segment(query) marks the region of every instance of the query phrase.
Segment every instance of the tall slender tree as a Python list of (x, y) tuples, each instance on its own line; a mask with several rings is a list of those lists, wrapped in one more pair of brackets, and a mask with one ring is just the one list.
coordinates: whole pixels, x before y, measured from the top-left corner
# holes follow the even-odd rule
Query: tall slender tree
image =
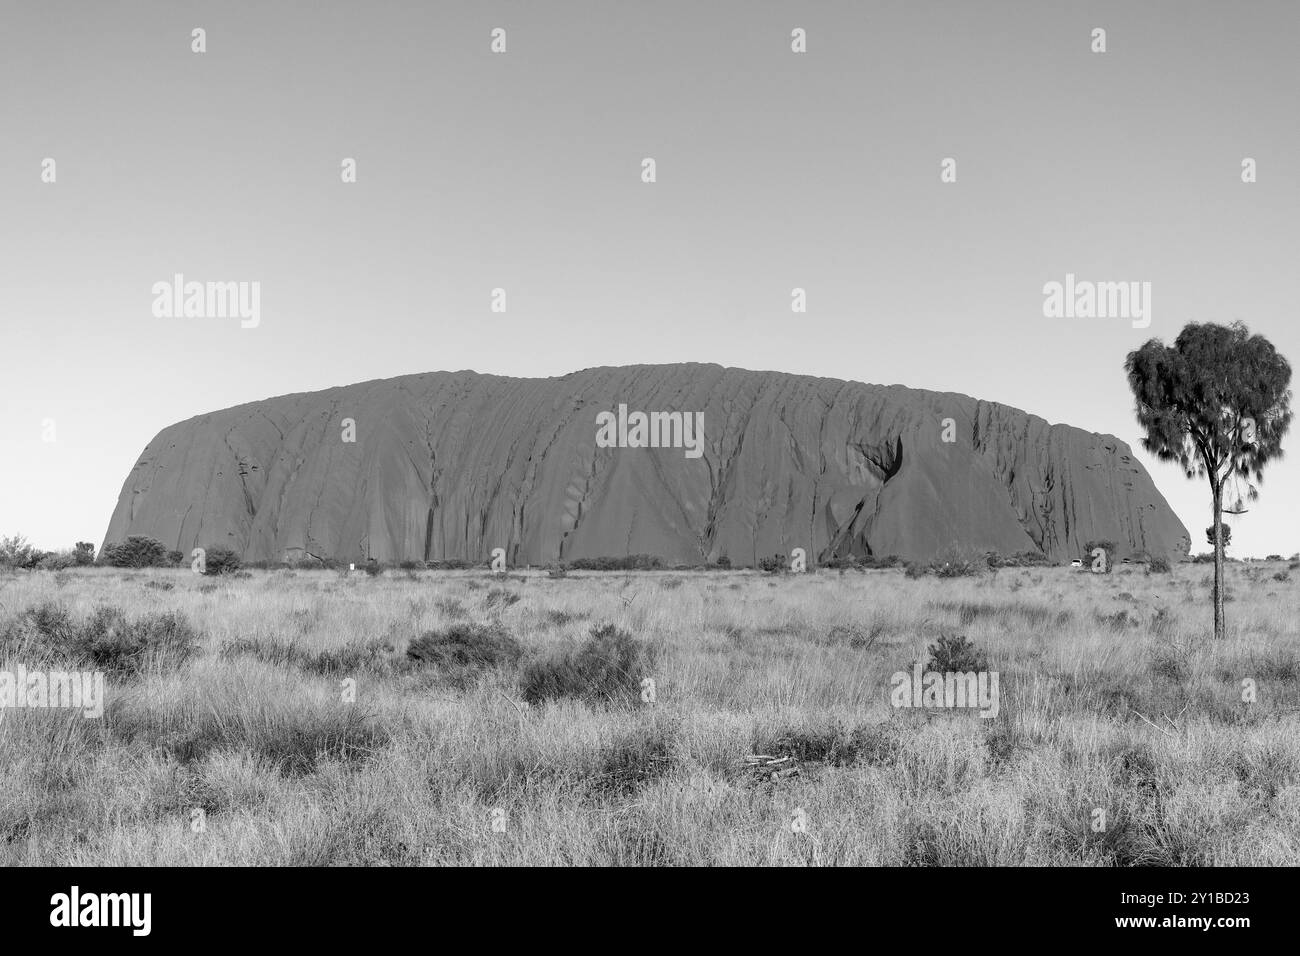
[[(1143, 446), (1160, 460), (1178, 462), (1189, 479), (1205, 477), (1211, 487), (1213, 529), (1222, 529), (1225, 485), (1239, 480), (1248, 484), (1248, 499), (1257, 499), (1259, 490), (1249, 480), (1262, 483), (1265, 464), (1282, 457), (1282, 439), (1291, 424), (1291, 366), (1265, 337), (1251, 334), (1245, 325), (1237, 321), (1228, 326), (1194, 322), (1184, 327), (1171, 347), (1154, 338), (1126, 357), (1125, 370), (1136, 401), (1137, 418), (1144, 431)], [(1224, 637), (1224, 539), (1221, 532), (1214, 534), (1214, 633), (1217, 640)]]

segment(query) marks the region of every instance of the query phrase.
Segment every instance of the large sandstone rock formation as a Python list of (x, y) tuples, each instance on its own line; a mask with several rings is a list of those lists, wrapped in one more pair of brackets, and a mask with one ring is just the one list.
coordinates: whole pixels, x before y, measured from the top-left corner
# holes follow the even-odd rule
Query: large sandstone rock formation
[[(1058, 561), (1077, 558), (1088, 540), (1113, 540), (1121, 550), (1183, 556), (1190, 536), (1124, 443), (966, 396), (787, 374), (691, 364), (588, 369), (555, 379), (516, 379), (463, 371), (414, 375), (268, 399), (208, 414), (167, 427), (149, 444), (125, 482), (105, 539), (112, 542), (140, 532), (179, 550), (223, 545), (251, 560), (317, 555), (347, 559), (487, 560), (493, 548), (504, 547), (512, 564), (647, 553), (677, 564), (729, 558), (737, 565), (802, 546), (812, 560), (853, 553), (928, 558), (954, 549), (1004, 552), (1038, 551)], [(689, 458), (681, 448), (598, 448), (597, 414), (619, 408), (647, 412), (703, 412), (703, 454)], [(955, 441), (945, 442), (943, 419), (955, 424)], [(355, 420), (355, 441), (346, 441), (344, 419)]]

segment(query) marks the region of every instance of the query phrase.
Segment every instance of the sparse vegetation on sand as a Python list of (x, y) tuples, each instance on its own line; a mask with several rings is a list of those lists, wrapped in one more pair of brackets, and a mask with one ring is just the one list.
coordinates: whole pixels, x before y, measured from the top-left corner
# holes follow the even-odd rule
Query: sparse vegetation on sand
[[(96, 667), (106, 672), (106, 709), (98, 720), (63, 709), (7, 708), (0, 717), (0, 864), (355, 864), (1040, 864), (1101, 865), (1300, 864), (1300, 578), (1277, 560), (1225, 567), (1232, 604), (1225, 640), (1212, 640), (1211, 575), (1204, 565), (1117, 566), (1106, 576), (1053, 567), (1007, 567), (970, 576), (907, 576), (902, 568), (804, 574), (719, 570), (488, 574), (484, 569), (341, 575), (323, 568), (199, 576), (184, 568), (85, 568), (0, 572), (0, 668)], [(986, 664), (1001, 676), (999, 713), (890, 707), (890, 677), (918, 661), (953, 668)]]

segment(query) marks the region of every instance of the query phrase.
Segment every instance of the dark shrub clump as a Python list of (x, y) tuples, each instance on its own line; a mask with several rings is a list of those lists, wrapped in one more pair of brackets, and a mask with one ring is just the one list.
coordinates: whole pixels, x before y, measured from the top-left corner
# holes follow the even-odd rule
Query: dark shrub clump
[(882, 555), (870, 554), (859, 556), (852, 554), (833, 556), (822, 563), (822, 567), (832, 570), (855, 570), (888, 569), (907, 566), (902, 558), (892, 554)]
[(802, 763), (821, 762), (836, 766), (849, 766), (860, 760), (877, 766), (888, 766), (895, 762), (902, 747), (899, 731), (890, 724), (869, 725), (865, 724), (852, 726), (837, 721), (809, 726), (783, 726), (777, 729), (756, 735), (753, 744), (755, 753), (774, 756), (789, 756)]
[(46, 660), (51, 652), (57, 652), (70, 644), (76, 633), (77, 625), (65, 607), (52, 602), (46, 602), (28, 608), (5, 623), (0, 630), (0, 653)]
[(198, 649), (198, 636), (184, 616), (174, 612), (147, 615), (130, 622), (118, 607), (99, 607), (79, 630), (69, 649), (78, 658), (94, 667), (123, 674), (138, 674), (154, 666), (165, 667), (174, 666), (188, 660)]
[(521, 694), (530, 703), (569, 697), (590, 702), (635, 705), (641, 703), (641, 684), (651, 671), (656, 656), (651, 646), (611, 624), (593, 626), (587, 639), (577, 647), (530, 663), (521, 678)]
[(198, 652), (198, 635), (184, 616), (174, 612), (146, 615), (130, 621), (121, 608), (110, 606), (99, 606), (85, 622), (78, 622), (60, 605), (46, 603), (26, 610), (8, 623), (0, 632), (0, 649), (21, 651), (43, 660), (63, 660), (121, 675), (135, 675), (154, 668), (162, 669), (178, 666)]
[(0, 567), (31, 570), (35, 568), (46, 558), (48, 553), (34, 547), (21, 534), (5, 538), (0, 538)]
[(205, 550), (204, 574), (211, 576), (233, 574), (241, 569), (241, 560), (238, 554), (232, 550), (219, 547), (213, 547)]
[(429, 570), (463, 570), (476, 566), (469, 562), (457, 559), (447, 559), (445, 560), (435, 560), (425, 562), (424, 567)]
[(123, 543), (105, 545), (101, 553), (101, 560), (111, 566), (128, 568), (161, 567), (170, 565), (169, 551), (160, 541), (144, 535), (130, 535)]
[(988, 552), (985, 557), (987, 565), (991, 568), (1008, 568), (1041, 567), (1051, 566), (1052, 562), (1046, 555), (1035, 551), (1023, 551), (1012, 555), (1001, 555), (994, 552)]
[(977, 561), (953, 554), (936, 558), (927, 563), (912, 562), (906, 565), (905, 574), (906, 578), (920, 578), (930, 574), (942, 578), (973, 577), (979, 575), (989, 567), (985, 560)]
[(504, 588), (490, 588), (484, 599), (484, 605), (489, 610), (508, 607), (522, 600), (519, 594)]
[(596, 755), (596, 761), (588, 780), (590, 788), (599, 793), (626, 796), (669, 772), (675, 766), (677, 745), (675, 731), (671, 726), (656, 721), (652, 725), (636, 727), (614, 739)]
[(620, 571), (637, 570), (655, 570), (664, 566), (661, 557), (643, 554), (617, 557), (578, 558), (568, 562), (567, 566), (574, 570)]
[(427, 632), (411, 642), (407, 650), (407, 657), (413, 661), (434, 666), (452, 684), (462, 689), (475, 682), (488, 671), (513, 666), (518, 663), (524, 651), (520, 643), (502, 627), (468, 623), (455, 623), (444, 629)]
[(953, 672), (962, 673), (988, 671), (988, 663), (985, 653), (963, 635), (944, 634), (927, 649), (930, 656), (925, 668), (926, 672), (948, 673)]

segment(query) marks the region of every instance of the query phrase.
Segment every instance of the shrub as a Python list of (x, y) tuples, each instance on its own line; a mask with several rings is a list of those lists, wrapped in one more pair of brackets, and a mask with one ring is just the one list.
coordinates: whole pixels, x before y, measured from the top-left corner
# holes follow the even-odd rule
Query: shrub
[(212, 547), (205, 550), (205, 569), (203, 573), (208, 576), (233, 574), (241, 569), (241, 557), (235, 551), (220, 547)]
[(44, 553), (36, 566), (42, 570), (59, 571), (76, 566), (76, 552), (70, 551)]
[(376, 577), (382, 574), (385, 568), (382, 563), (370, 558), (362, 567), (367, 576), (372, 577)]
[(115, 567), (137, 568), (167, 566), (169, 559), (168, 549), (157, 540), (144, 535), (131, 535), (122, 543), (105, 545), (100, 559)]
[(50, 602), (26, 610), (0, 630), (0, 649), (23, 651), (40, 659), (62, 659), (123, 675), (138, 674), (150, 669), (178, 666), (198, 651), (198, 635), (184, 616), (174, 612), (146, 615), (130, 621), (122, 609), (114, 606), (100, 606), (83, 622), (76, 622), (65, 608)]
[(930, 563), (930, 572), (941, 578), (976, 576), (980, 573), (980, 567), (973, 561), (960, 559), (952, 560), (936, 560)]
[(594, 765), (584, 776), (589, 787), (597, 793), (626, 796), (670, 772), (677, 763), (677, 738), (673, 727), (657, 721), (650, 725), (634, 727), (601, 748), (595, 756)]
[(94, 563), (96, 548), (92, 542), (76, 542), (73, 554), (76, 566), (86, 566)]
[(22, 569), (30, 569), (36, 567), (45, 556), (45, 553), (34, 547), (21, 535), (15, 535), (7, 538), (0, 539), (0, 567), (8, 567)]
[(1022, 567), (1043, 567), (1052, 565), (1051, 560), (1045, 555), (1036, 551), (1024, 551), (1011, 555), (1000, 555), (994, 552), (986, 553), (986, 563), (991, 568)]
[(1121, 609), (1112, 615), (1098, 614), (1094, 616), (1098, 622), (1107, 626), (1112, 630), (1118, 632), (1124, 631), (1131, 627), (1139, 626), (1140, 622), (1136, 616), (1130, 616), (1128, 609)]
[[(1222, 540), (1224, 548), (1227, 548), (1231, 543), (1232, 527), (1222, 522), (1220, 524)], [(1214, 547), (1214, 525), (1212, 524), (1205, 529), (1206, 539), (1207, 543), (1210, 547)]]
[(489, 610), (508, 607), (522, 600), (519, 594), (504, 588), (490, 588), (484, 599), (484, 606)]
[(867, 763), (880, 766), (892, 765), (902, 752), (903, 743), (897, 729), (887, 724), (871, 725), (848, 725), (838, 721), (805, 725), (784, 725), (756, 733), (752, 745), (753, 751), (758, 754), (789, 756), (801, 763), (821, 762), (835, 766), (849, 766), (861, 760)]
[(972, 560), (953, 551), (950, 551), (927, 562), (911, 562), (906, 565), (905, 576), (909, 578), (919, 578), (929, 574), (942, 578), (977, 576), (983, 572), (988, 566), (985, 560)]
[(759, 569), (767, 573), (780, 573), (786, 571), (788, 566), (785, 555), (778, 553), (769, 558), (760, 559), (758, 565)]
[(652, 647), (611, 624), (593, 626), (587, 639), (577, 647), (529, 663), (521, 679), (521, 694), (530, 703), (567, 698), (583, 700), (589, 703), (603, 703), (635, 706), (641, 702), (641, 684), (652, 668), (656, 655)]
[(455, 623), (444, 629), (427, 632), (411, 642), (406, 651), (408, 659), (436, 667), (447, 681), (460, 688), (467, 687), (489, 671), (516, 665), (523, 655), (523, 648), (515, 638), (499, 625), (489, 626), (473, 623)]
[(460, 601), (452, 598), (441, 598), (436, 601), (435, 605), (441, 613), (449, 617), (460, 617), (466, 615), (466, 609)]
[(1170, 573), (1171, 569), (1170, 561), (1163, 557), (1153, 557), (1148, 564), (1148, 573)]
[(46, 602), (28, 608), (6, 622), (0, 630), (0, 655), (8, 654), (37, 659), (45, 659), (53, 652), (57, 654), (71, 643), (76, 633), (76, 625), (67, 609), (53, 602)]
[(301, 655), (295, 664), (306, 672), (327, 676), (353, 674), (362, 670), (384, 673), (391, 669), (393, 647), (381, 639), (372, 638), (365, 640), (354, 640), (335, 647)]
[(906, 567), (906, 563), (896, 555), (881, 555), (869, 554), (860, 556), (851, 554), (830, 557), (819, 565), (830, 570), (846, 571), (851, 570), (880, 569), (889, 569), (899, 567)]
[(548, 577), (556, 579), (567, 577), (567, 571), (565, 567), (561, 565), (548, 569)]
[(175, 612), (147, 615), (129, 622), (121, 608), (106, 606), (96, 608), (88, 622), (79, 629), (70, 647), (71, 652), (83, 661), (95, 667), (122, 674), (137, 674), (152, 668), (175, 666), (189, 659), (198, 649), (197, 635), (185, 617)]
[(567, 563), (570, 568), (576, 570), (622, 571), (635, 570), (654, 570), (663, 567), (663, 560), (656, 556), (642, 554), (619, 557), (578, 558)]
[(987, 655), (963, 635), (942, 634), (936, 643), (928, 647), (929, 659), (924, 670), (941, 673), (957, 672), (962, 673), (988, 671)]
[(573, 612), (561, 609), (552, 609), (546, 612), (546, 620), (551, 626), (561, 627), (566, 625), (573, 621), (582, 619), (588, 616), (585, 612)]
[(446, 560), (425, 561), (425, 568), (429, 570), (463, 570), (477, 566), (463, 560), (457, 559), (450, 559)]
[(721, 570), (730, 570), (732, 567), (732, 561), (727, 555), (721, 555), (716, 562), (716, 567)]

